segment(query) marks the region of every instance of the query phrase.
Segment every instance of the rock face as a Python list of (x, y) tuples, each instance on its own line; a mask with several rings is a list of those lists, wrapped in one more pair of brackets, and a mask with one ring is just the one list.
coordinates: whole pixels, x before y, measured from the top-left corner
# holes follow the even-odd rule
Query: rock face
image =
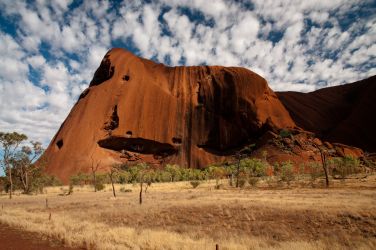
[(359, 147), (370, 152), (376, 152), (376, 104), (375, 100), (376, 94), (376, 75), (367, 79), (358, 82), (332, 87), (321, 89), (310, 93), (288, 92), (282, 92), (276, 93), (298, 126), (304, 129), (315, 133), (318, 137), (331, 142), (336, 142)]
[(43, 157), (47, 164), (47, 172), (55, 175), (66, 183), (70, 176), (79, 172), (90, 172), (93, 166), (104, 172), (114, 163), (145, 161), (151, 164), (160, 165), (174, 163), (187, 167), (200, 168), (212, 163), (221, 161), (230, 155), (237, 149), (259, 138), (265, 131), (296, 127), (288, 112), (262, 77), (244, 68), (213, 66), (170, 67), (137, 57), (124, 49), (113, 49), (107, 53), (95, 74), (89, 88), (84, 91), (48, 147)]

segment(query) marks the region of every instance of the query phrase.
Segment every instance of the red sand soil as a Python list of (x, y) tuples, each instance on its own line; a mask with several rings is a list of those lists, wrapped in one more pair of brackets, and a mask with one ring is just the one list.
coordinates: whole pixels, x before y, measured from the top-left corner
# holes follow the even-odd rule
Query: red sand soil
[(27, 232), (16, 229), (0, 223), (0, 250), (69, 250), (80, 249), (78, 248), (70, 248), (64, 247), (57, 241), (49, 240), (51, 241), (41, 239), (41, 238), (38, 234), (34, 233)]
[(235, 149), (253, 140), (269, 129), (294, 128), (295, 123), (276, 95), (269, 87), (265, 79), (253, 72), (243, 68), (214, 66), (169, 67), (136, 56), (123, 49), (112, 49), (105, 56), (88, 89), (84, 91), (48, 147), (43, 157), (47, 164), (47, 172), (55, 175), (65, 182), (73, 175), (79, 172), (90, 172), (91, 166), (97, 167), (103, 172), (115, 163), (145, 161), (151, 164), (160, 165), (175, 163), (181, 166), (197, 168), (206, 166), (211, 163), (222, 161)]
[(337, 142), (358, 147), (369, 152), (376, 152), (376, 104), (375, 100), (376, 94), (376, 75), (367, 79), (353, 83), (321, 89), (310, 93), (288, 92), (280, 92), (276, 94), (287, 109), (295, 122), (298, 126), (308, 131), (314, 132), (318, 137), (331, 142)]

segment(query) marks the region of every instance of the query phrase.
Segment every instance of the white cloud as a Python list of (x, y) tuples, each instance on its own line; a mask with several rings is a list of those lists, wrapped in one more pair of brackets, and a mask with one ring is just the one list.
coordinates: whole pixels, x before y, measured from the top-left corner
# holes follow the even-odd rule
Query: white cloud
[(36, 56), (32, 56), (28, 58), (27, 57), (27, 62), (34, 68), (39, 68), (43, 66), (46, 62), (45, 58), (43, 56), (39, 55), (34, 55)]

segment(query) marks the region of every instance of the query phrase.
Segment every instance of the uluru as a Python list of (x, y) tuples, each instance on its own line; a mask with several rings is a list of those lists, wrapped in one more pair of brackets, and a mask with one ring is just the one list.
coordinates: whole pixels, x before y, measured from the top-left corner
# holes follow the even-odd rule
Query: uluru
[[(89, 86), (81, 95), (48, 147), (42, 158), (47, 167), (46, 171), (67, 182), (70, 176), (80, 173), (89, 173), (93, 167), (104, 173), (115, 164), (136, 164), (142, 162), (158, 167), (173, 164), (190, 168), (204, 168), (209, 165), (229, 161), (244, 147), (251, 145), (255, 147), (252, 154), (257, 157), (267, 153), (271, 163), (287, 160), (297, 164), (312, 161), (320, 161), (319, 146), (331, 151), (333, 156), (342, 156), (349, 154), (358, 157), (364, 156), (363, 149), (374, 152), (374, 130), (375, 122), (372, 116), (367, 115), (375, 111), (375, 105), (371, 100), (375, 93), (374, 77), (357, 83), (323, 89), (310, 93), (286, 92), (273, 92), (264, 78), (248, 69), (237, 67), (207, 66), (187, 66), (171, 67), (139, 57), (124, 49), (115, 48), (106, 53)], [(292, 138), (282, 138), (279, 133), (287, 130)]]
[(376, 14), (376, 1), (317, 0), (313, 1), (214, 0), (148, 1), (104, 0), (26, 0), (22, 1), (0, 0), (0, 249), (35, 250), (100, 250), (153, 249), (157, 250), (226, 249), (376, 249)]
[(172, 163), (191, 168), (203, 168), (209, 164), (222, 161), (241, 147), (254, 141), (267, 131), (273, 129), (278, 131), (283, 128), (296, 128), (295, 123), (277, 96), (269, 87), (265, 79), (253, 72), (244, 68), (213, 66), (169, 67), (138, 57), (123, 49), (116, 48), (111, 50), (105, 55), (90, 84), (89, 88), (84, 91), (48, 147), (43, 157), (47, 164), (47, 172), (55, 175), (65, 181), (71, 176), (80, 172), (89, 172), (93, 164), (103, 171), (110, 169), (111, 164), (142, 161), (152, 164), (161, 165)]

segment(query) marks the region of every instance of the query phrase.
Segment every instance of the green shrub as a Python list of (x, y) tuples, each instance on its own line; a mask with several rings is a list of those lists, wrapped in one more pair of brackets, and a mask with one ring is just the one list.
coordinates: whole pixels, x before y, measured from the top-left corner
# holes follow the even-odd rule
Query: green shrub
[(256, 186), (260, 179), (258, 178), (260, 177), (250, 177), (248, 178), (248, 182), (252, 187), (256, 187)]
[(245, 172), (248, 176), (253, 177), (261, 177), (266, 176), (266, 172), (267, 164), (263, 161), (259, 159), (255, 158), (249, 158), (241, 160), (240, 164), (241, 170)]
[(247, 182), (246, 179), (242, 178), (241, 177), (238, 181), (238, 186), (241, 188), (243, 188)]
[(286, 129), (281, 129), (279, 133), (280, 137), (285, 138), (290, 137), (292, 135), (291, 131), (290, 131)]
[(323, 170), (321, 164), (320, 164), (316, 162), (313, 162), (309, 163), (309, 168), (310, 168), (309, 170), (312, 183), (313, 182), (318, 178), (322, 176), (323, 176)]
[(295, 178), (295, 176), (293, 172), (293, 166), (291, 162), (289, 161), (285, 162), (282, 162), (281, 165), (281, 170), (280, 175), (281, 181), (286, 182), (289, 187), (292, 180), (293, 181)]
[(174, 165), (167, 164), (164, 169), (170, 176), (171, 183), (172, 182), (181, 180), (182, 176), (181, 169), (178, 165), (174, 164)]
[(102, 182), (98, 181), (95, 183), (95, 187), (97, 191), (100, 191), (104, 189), (105, 187), (105, 186)]
[(70, 177), (70, 183), (73, 185), (78, 185), (82, 186), (88, 184), (92, 182), (92, 176), (91, 176), (87, 174), (81, 173), (77, 173), (79, 174)]
[(132, 189), (126, 189), (125, 187), (121, 187), (120, 190), (120, 192), (132, 192)]
[(190, 183), (193, 188), (197, 188), (201, 183), (201, 182), (196, 180), (194, 181), (190, 181)]
[(343, 180), (349, 175), (357, 173), (360, 171), (360, 163), (359, 159), (355, 158), (351, 156), (346, 156), (344, 157), (338, 157), (332, 158), (329, 162), (329, 164), (332, 170), (332, 174), (334, 177), (338, 176)]

